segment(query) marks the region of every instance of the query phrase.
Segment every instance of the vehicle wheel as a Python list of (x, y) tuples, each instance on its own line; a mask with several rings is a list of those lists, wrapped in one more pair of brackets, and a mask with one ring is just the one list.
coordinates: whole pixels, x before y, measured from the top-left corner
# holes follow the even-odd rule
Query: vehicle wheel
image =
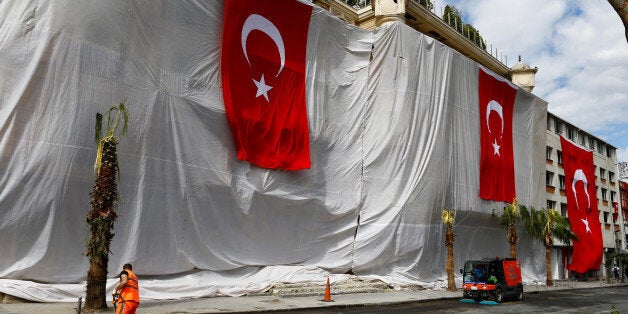
[(523, 289), (522, 287), (518, 287), (517, 290), (516, 294), (516, 298), (518, 301), (522, 301), (523, 297)]
[(503, 292), (501, 288), (496, 288), (494, 295), (495, 299), (495, 302), (500, 303), (503, 301)]
[(478, 297), (474, 297), (473, 299), (474, 301), (479, 303), (480, 302), (482, 301), (482, 298)]

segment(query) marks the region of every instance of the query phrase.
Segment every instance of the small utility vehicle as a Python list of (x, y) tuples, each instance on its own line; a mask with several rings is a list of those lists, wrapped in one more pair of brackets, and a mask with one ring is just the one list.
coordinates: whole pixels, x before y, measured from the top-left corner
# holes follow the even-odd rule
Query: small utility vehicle
[(464, 267), (460, 271), (463, 276), (463, 297), (466, 299), (472, 299), (478, 302), (485, 300), (501, 303), (506, 296), (511, 296), (520, 301), (523, 299), (523, 289), (520, 265), (516, 259), (512, 258), (506, 258), (504, 259), (496, 258), (494, 259), (487, 259), (470, 261), (466, 261)]

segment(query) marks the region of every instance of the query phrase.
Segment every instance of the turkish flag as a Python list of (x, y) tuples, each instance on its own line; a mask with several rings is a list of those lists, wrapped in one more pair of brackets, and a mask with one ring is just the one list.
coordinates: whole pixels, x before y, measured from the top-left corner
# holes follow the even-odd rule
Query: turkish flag
[(480, 129), (480, 190), (479, 195), (482, 199), (498, 201), (511, 202), (516, 196), (514, 162), (512, 124), (514, 105), (517, 89), (509, 84), (506, 80), (490, 74), (479, 68), (478, 81)]
[(601, 266), (603, 245), (596, 192), (593, 157), (593, 152), (570, 141), (560, 136), (562, 152), (568, 212), (568, 217), (572, 230), (579, 239), (573, 240), (573, 253), (571, 261), (567, 268), (572, 271), (579, 273), (584, 273), (591, 270), (597, 270)]
[(297, 1), (283, 0), (227, 0), (225, 4), (221, 62), (222, 86), (225, 109), (239, 159), (248, 161), (260, 167), (275, 169), (297, 170), (310, 168), (309, 135), (305, 95), (305, 73), (306, 47), (312, 7)]

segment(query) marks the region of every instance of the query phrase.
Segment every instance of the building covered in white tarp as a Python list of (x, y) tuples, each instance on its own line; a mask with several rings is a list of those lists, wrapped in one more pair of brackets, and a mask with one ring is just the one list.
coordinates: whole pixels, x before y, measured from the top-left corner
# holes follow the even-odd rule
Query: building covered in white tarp
[[(72, 301), (84, 293), (88, 262), (84, 254), (88, 228), (85, 220), (94, 179), (94, 115), (125, 99), (130, 111), (129, 131), (118, 147), (121, 177), (119, 183), (121, 198), (109, 266), (111, 290), (116, 280), (114, 276), (124, 263), (131, 262), (142, 283), (142, 298), (157, 299), (240, 294), (267, 289), (277, 282), (323, 281), (330, 274), (340, 281), (347, 273), (378, 278), (393, 285), (416, 284), (433, 289), (446, 285), (444, 231), (440, 218), (442, 209), (457, 209), (455, 260), (456, 268), (468, 259), (508, 255), (506, 232), (491, 220), (490, 213), (505, 204), (479, 199), (479, 141), (478, 64), (438, 42), (398, 22), (369, 31), (352, 27), (314, 6), (309, 26), (306, 61), (306, 96), (312, 167), (304, 171), (263, 170), (237, 158), (222, 100), (220, 54), (223, 19), (223, 4), (218, 1), (0, 1), (0, 240), (0, 292), (36, 301)], [(517, 197), (520, 203), (542, 208), (545, 202), (544, 174), (547, 103), (522, 89), (517, 90), (512, 124)], [(545, 281), (543, 243), (523, 237), (517, 249), (526, 282)]]

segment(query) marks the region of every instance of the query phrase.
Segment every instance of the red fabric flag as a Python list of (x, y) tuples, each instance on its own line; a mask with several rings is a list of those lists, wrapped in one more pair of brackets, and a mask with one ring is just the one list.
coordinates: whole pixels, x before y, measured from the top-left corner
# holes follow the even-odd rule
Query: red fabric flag
[(479, 195), (482, 199), (498, 201), (512, 202), (516, 196), (514, 162), (512, 124), (514, 105), (517, 89), (503, 79), (499, 79), (479, 68), (478, 78), (479, 84), (480, 140), (480, 190)]
[(227, 117), (239, 158), (265, 168), (294, 170), (310, 168), (309, 135), (305, 96), (305, 67), (307, 38), (312, 7), (296, 1), (282, 0), (229, 0), (225, 2), (221, 63), (222, 83), (223, 95)]
[(618, 217), (618, 202), (612, 202), (613, 210), (613, 222), (616, 222)]
[(567, 268), (578, 273), (584, 273), (591, 270), (597, 270), (601, 266), (603, 245), (596, 192), (593, 157), (593, 152), (582, 147), (566, 139), (561, 136), (561, 144), (564, 170), (568, 212), (568, 217), (572, 230), (579, 239), (573, 241), (573, 253), (571, 261)]

